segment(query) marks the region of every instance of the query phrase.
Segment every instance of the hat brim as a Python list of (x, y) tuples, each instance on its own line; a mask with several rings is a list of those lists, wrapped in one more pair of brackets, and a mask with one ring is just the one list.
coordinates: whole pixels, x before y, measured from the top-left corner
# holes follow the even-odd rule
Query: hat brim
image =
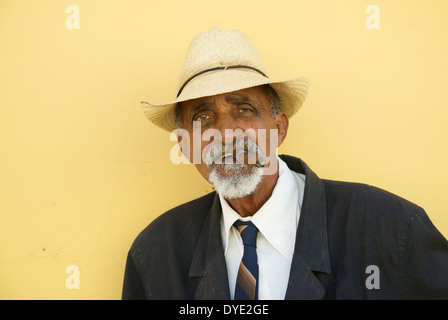
[(141, 102), (146, 118), (157, 126), (167, 131), (171, 132), (177, 128), (175, 118), (174, 109), (177, 103), (198, 98), (236, 91), (252, 87), (268, 84), (276, 91), (280, 99), (282, 106), (282, 110), (288, 117), (292, 117), (301, 107), (307, 95), (309, 86), (309, 80), (304, 77), (297, 78), (289, 80), (275, 81), (256, 72), (251, 72), (233, 69), (235, 70), (230, 70), (211, 72), (200, 76), (194, 79), (187, 85), (179, 96), (174, 101), (163, 104), (154, 104), (144, 101)]

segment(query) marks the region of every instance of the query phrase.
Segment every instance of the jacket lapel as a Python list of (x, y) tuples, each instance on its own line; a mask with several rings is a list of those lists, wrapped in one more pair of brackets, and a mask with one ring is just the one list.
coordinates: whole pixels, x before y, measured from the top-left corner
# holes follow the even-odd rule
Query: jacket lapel
[(219, 198), (216, 194), (214, 201), (206, 220), (203, 225), (202, 231), (198, 241), (190, 268), (189, 277), (196, 278), (200, 278), (198, 286), (195, 292), (194, 299), (201, 300), (217, 300), (226, 300), (230, 299), (229, 285), (225, 259), (221, 240), (220, 219), (222, 212)]
[(323, 183), (309, 167), (300, 159), (288, 156), (281, 156), (291, 170), (304, 174), (306, 177), (304, 194), (294, 253), (290, 273), (290, 277), (285, 299), (322, 299), (325, 293), (325, 289), (315, 275), (314, 272), (327, 273), (331, 273), (327, 233), (326, 201), (325, 190)]

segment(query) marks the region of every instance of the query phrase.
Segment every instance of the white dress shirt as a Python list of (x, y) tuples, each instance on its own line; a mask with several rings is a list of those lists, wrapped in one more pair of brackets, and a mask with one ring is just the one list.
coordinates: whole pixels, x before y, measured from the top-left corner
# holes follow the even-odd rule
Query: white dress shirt
[(283, 161), (277, 157), (279, 164), (279, 176), (275, 187), (270, 198), (253, 216), (244, 218), (234, 211), (224, 198), (220, 196), (220, 200), (223, 214), (221, 220), (221, 233), (228, 275), (231, 299), (234, 299), (234, 291), (239, 267), (244, 250), (240, 234), (232, 225), (238, 218), (245, 221), (250, 220), (259, 230), (257, 237), (257, 252), (259, 267), (259, 289), (258, 296), (260, 300), (277, 300), (285, 298), (288, 283), (291, 264), (295, 246), (296, 232), (298, 226), (303, 198), (305, 179), (304, 175), (291, 171)]

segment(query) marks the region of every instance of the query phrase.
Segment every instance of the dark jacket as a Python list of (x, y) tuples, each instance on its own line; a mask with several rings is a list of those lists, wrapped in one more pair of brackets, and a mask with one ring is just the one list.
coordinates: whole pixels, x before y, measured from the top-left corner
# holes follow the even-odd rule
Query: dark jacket
[[(368, 185), (319, 179), (302, 160), (289, 156), (281, 156), (291, 170), (305, 174), (306, 178), (304, 197), (286, 296), (287, 299), (448, 299), (448, 243), (431, 222), (422, 208), (390, 193)], [(220, 232), (220, 217), (222, 213), (218, 195), (213, 192), (202, 197), (170, 210), (156, 219), (138, 235), (128, 254), (123, 289), (123, 299), (230, 299), (226, 266)]]

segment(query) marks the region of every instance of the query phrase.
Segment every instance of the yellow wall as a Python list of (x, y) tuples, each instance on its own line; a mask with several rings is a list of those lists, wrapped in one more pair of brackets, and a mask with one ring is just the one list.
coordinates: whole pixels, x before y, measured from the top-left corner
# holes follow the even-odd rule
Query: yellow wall
[[(263, 57), (271, 76), (280, 79), (308, 75), (312, 84), (305, 106), (291, 121), (289, 136), (279, 152), (300, 156), (323, 178), (364, 182), (384, 188), (421, 205), (442, 233), (448, 237), (446, 182), (448, 178), (448, 37), (448, 2), (411, 0), (312, 0), (242, 0), (211, 1), (151, 0), (111, 0), (107, 1), (75, 0), (0, 0), (0, 299), (120, 299), (125, 260), (128, 249), (138, 232), (158, 215), (176, 205), (209, 192), (211, 188), (190, 165), (175, 166), (170, 162), (169, 153), (173, 145), (167, 132), (161, 131), (145, 120), (138, 101), (164, 102), (173, 99), (177, 77), (187, 46), (194, 35), (213, 26), (223, 29), (240, 28), (248, 34)], [(365, 13), (371, 3), (380, 9), (380, 29), (368, 30), (366, 23), (372, 13)], [(75, 273), (65, 273), (70, 264), (79, 267), (79, 288), (67, 289), (66, 280)], [(66, 20), (73, 25), (69, 4), (79, 7), (79, 29), (68, 29)]]

